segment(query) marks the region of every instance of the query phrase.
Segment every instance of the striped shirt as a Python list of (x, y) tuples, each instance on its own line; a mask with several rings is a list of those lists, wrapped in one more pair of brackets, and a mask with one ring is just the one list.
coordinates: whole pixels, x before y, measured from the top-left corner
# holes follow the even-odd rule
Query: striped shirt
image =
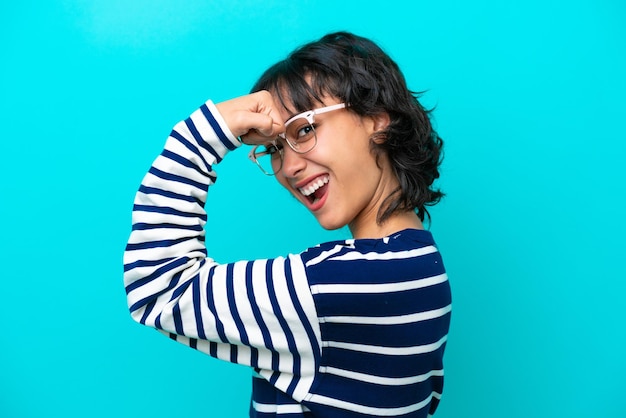
[(297, 254), (271, 259), (220, 264), (208, 257), (205, 245), (206, 201), (208, 189), (216, 180), (214, 165), (239, 144), (210, 100), (172, 130), (164, 148), (144, 178), (135, 199), (132, 230), (124, 257), (124, 281), (131, 315), (136, 321), (159, 330), (177, 341), (222, 360), (250, 366), (254, 369), (250, 415), (256, 417), (426, 417), (435, 412), (443, 389), (443, 357), (451, 314), (450, 288), (441, 257), (429, 231), (408, 229), (382, 239), (355, 239), (325, 243)]

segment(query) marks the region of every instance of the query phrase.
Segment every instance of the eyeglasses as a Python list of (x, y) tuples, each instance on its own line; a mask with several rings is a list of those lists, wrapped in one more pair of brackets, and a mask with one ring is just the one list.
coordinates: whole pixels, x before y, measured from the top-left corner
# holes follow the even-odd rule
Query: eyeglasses
[(292, 117), (285, 122), (285, 132), (278, 135), (279, 137), (264, 145), (257, 145), (249, 152), (249, 159), (256, 163), (264, 174), (271, 176), (276, 174), (281, 170), (283, 163), (284, 146), (281, 139), (286, 142), (293, 151), (299, 154), (303, 154), (312, 150), (317, 145), (317, 137), (315, 129), (314, 116), (320, 114), (325, 113), (340, 109), (345, 108), (345, 103), (342, 103), (307, 111)]

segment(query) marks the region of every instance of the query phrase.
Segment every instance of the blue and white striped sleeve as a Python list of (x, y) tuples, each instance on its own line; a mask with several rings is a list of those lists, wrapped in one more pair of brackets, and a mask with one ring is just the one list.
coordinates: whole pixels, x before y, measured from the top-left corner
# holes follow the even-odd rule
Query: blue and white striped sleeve
[(228, 264), (219, 264), (207, 257), (204, 229), (207, 217), (204, 207), (208, 189), (217, 179), (213, 168), (230, 150), (234, 150), (239, 144), (226, 125), (213, 104), (209, 101), (185, 120), (176, 124), (167, 141), (165, 148), (155, 161), (143, 180), (134, 202), (132, 231), (124, 255), (124, 279), (129, 309), (134, 320), (162, 331), (175, 340), (223, 360), (251, 366), (275, 386), (297, 399), (303, 399), (311, 385), (319, 356), (321, 338), (312, 296), (308, 284), (304, 265), (299, 255), (267, 260), (244, 261)]

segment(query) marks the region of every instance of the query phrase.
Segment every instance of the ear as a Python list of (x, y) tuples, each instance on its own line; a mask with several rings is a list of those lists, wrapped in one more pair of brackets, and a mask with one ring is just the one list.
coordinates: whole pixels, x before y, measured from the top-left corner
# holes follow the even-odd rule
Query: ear
[(379, 133), (385, 130), (389, 126), (390, 122), (390, 118), (387, 112), (382, 112), (382, 113), (369, 117), (371, 119), (373, 131), (372, 134), (373, 134), (372, 139), (374, 143), (381, 144), (386, 140), (385, 135), (380, 135)]
[(375, 126), (376, 131), (381, 131), (387, 128), (387, 127), (390, 123), (390, 118), (387, 112), (383, 112), (373, 117), (374, 118)]

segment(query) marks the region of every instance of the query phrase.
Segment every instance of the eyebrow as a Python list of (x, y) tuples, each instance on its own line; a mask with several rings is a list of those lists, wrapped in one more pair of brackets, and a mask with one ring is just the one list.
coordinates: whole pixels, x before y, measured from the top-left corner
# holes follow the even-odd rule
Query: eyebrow
[(284, 123), (285, 123), (294, 117), (301, 114), (302, 113), (304, 112), (300, 112), (298, 113), (294, 113), (289, 115), (283, 122)]
[(312, 110), (306, 110), (304, 111), (292, 114), (282, 123), (285, 124), (291, 120), (295, 117), (301, 115), (310, 111)]

